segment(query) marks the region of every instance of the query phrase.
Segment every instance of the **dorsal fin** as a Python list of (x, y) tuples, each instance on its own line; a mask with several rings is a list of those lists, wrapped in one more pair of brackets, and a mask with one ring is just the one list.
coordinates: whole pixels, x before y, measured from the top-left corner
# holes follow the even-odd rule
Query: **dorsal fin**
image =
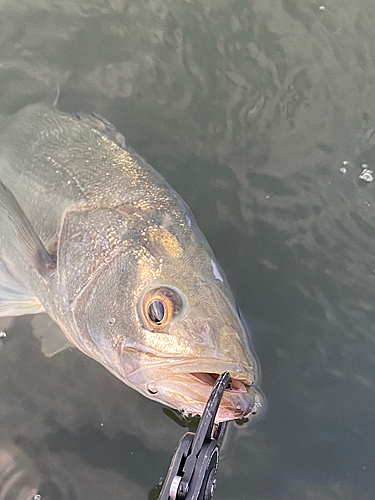
[(109, 139), (115, 143), (120, 147), (124, 149), (128, 149), (125, 138), (118, 130), (114, 125), (104, 118), (99, 115), (95, 113), (91, 114), (80, 113), (73, 113), (73, 117), (85, 123), (95, 130)]

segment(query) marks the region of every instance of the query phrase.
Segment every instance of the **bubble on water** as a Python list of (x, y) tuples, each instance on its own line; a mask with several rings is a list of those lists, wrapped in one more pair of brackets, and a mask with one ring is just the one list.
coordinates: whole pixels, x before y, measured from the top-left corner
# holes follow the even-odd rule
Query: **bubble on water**
[(324, 5), (320, 5), (319, 8), (319, 10), (324, 11), (326, 10), (326, 7)]
[(349, 162), (345, 160), (341, 163), (345, 166), (346, 166), (350, 163)]
[(115, 323), (116, 319), (114, 318), (110, 318), (109, 320), (109, 324), (112, 325)]
[(4, 331), (0, 331), (0, 338), (5, 338), (7, 337), (7, 333)]
[(346, 174), (347, 170), (345, 167), (341, 167), (340, 170), (340, 171), (342, 174)]
[[(34, 457), (30, 457), (14, 447), (8, 447), (4, 446), (0, 448), (0, 500), (46, 500), (69, 499), (73, 500), (78, 498), (68, 473), (65, 469), (57, 470), (51, 465), (51, 470), (47, 476), (35, 467)], [(47, 469), (47, 463), (42, 459), (38, 463), (43, 471)]]
[[(365, 164), (363, 164), (362, 167), (363, 169), (361, 174), (359, 175), (359, 179), (360, 179), (368, 183), (373, 181), (373, 171), (367, 168), (369, 166)], [(365, 165), (367, 166), (364, 166)]]

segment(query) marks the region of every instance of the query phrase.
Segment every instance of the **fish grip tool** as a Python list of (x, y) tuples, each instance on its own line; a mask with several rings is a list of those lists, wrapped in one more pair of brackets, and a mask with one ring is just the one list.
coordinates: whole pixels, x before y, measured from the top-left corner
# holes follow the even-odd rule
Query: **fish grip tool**
[(206, 405), (199, 424), (196, 433), (186, 433), (181, 439), (173, 457), (158, 500), (211, 500), (216, 484), (216, 477), (220, 448), (228, 422), (215, 423), (216, 415), (225, 390), (231, 387), (231, 378), (229, 372), (224, 372), (217, 380)]

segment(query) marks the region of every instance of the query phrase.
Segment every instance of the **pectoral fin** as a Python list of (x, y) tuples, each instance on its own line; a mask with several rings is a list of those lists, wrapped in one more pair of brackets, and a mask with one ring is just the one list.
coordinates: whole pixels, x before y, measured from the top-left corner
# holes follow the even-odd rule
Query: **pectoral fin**
[(59, 352), (68, 348), (74, 347), (74, 345), (69, 342), (60, 328), (47, 314), (41, 314), (32, 319), (33, 334), (41, 341), (41, 347), (43, 354), (47, 357), (51, 357)]
[(35, 232), (30, 222), (12, 193), (0, 180), (0, 257), (6, 261), (13, 262), (19, 259), (27, 265), (36, 270), (46, 279), (56, 268), (56, 263), (52, 257), (47, 251), (37, 234)]
[(5, 262), (0, 259), (0, 317), (9, 316), (17, 316), (27, 314), (33, 314), (43, 312), (44, 308), (37, 298), (32, 296), (12, 275), (5, 264)]

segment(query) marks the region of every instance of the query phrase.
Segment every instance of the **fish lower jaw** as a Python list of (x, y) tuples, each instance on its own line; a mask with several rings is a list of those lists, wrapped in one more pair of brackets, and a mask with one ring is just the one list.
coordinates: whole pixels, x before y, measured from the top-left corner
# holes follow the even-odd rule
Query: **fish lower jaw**
[[(251, 398), (241, 398), (241, 400), (233, 401), (227, 400), (224, 396), (219, 408), (215, 420), (216, 423), (227, 421), (240, 419), (247, 416), (252, 412), (253, 406), (253, 402)], [(185, 417), (194, 416), (201, 416), (205, 408), (205, 402), (191, 401), (186, 401), (185, 405), (177, 409), (182, 412)]]

